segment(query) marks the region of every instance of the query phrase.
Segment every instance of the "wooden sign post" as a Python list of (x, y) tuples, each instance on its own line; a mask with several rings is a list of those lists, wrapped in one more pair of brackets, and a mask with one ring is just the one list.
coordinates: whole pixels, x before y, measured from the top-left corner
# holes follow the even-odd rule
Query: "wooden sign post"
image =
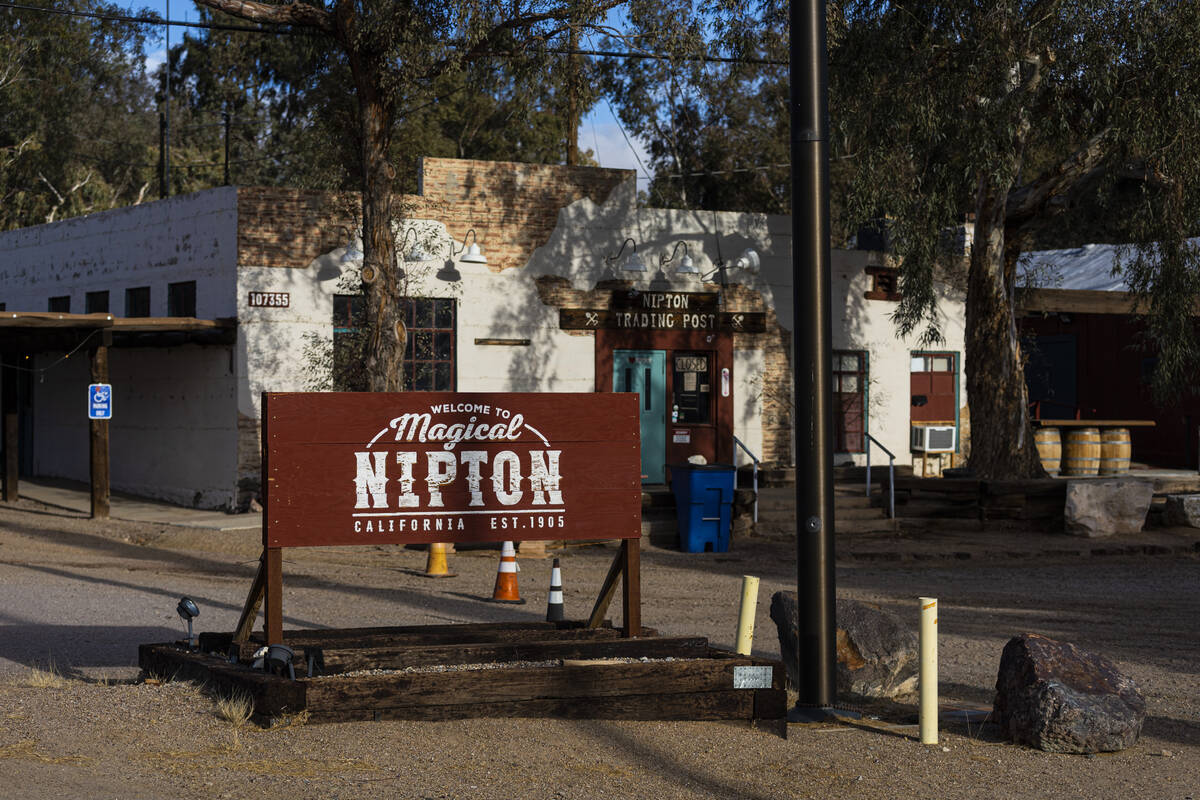
[(263, 558), (235, 637), (245, 639), (264, 600), (266, 643), (282, 643), (282, 547), (545, 540), (621, 539), (626, 635), (637, 635), (640, 628), (639, 560), (641, 495), (638, 408), (636, 395), (605, 393), (586, 394), (410, 393), (264, 393), (262, 398)]

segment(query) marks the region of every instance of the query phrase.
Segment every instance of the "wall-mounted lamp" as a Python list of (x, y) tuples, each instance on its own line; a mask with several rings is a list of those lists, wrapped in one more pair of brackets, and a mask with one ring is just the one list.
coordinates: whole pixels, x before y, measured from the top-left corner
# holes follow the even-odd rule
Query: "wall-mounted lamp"
[[(405, 262), (414, 263), (422, 263), (434, 260), (435, 256), (429, 253), (423, 248), (418, 240), (417, 231), (412, 228), (408, 228), (401, 243), (400, 250), (404, 254), (403, 258)], [(410, 237), (410, 233), (414, 244), (410, 250), (406, 250), (406, 246)]]
[(624, 252), (627, 245), (632, 245), (632, 250), (621, 264), (621, 269), (628, 272), (645, 273), (647, 270), (644, 260), (637, 254), (637, 244), (633, 238), (626, 238), (619, 249), (616, 254), (605, 257), (606, 264), (610, 264), (615, 261), (619, 260)]
[(198, 605), (188, 597), (182, 597), (179, 602), (176, 610), (180, 617), (186, 621), (188, 630), (188, 639), (189, 647), (196, 647), (196, 641), (193, 631), (193, 620), (199, 613)]
[(340, 258), (341, 264), (350, 264), (362, 260), (364, 256), (361, 239), (358, 235), (354, 235), (343, 249), (343, 253)]
[(676, 274), (691, 275), (698, 275), (699, 271), (690, 256), (687, 244), (683, 241), (678, 241), (674, 246), (670, 255), (665, 255), (660, 258), (660, 270), (664, 270), (667, 265), (673, 262), (680, 247), (685, 251), (677, 266), (673, 267)]
[[(470, 229), (464, 237), (463, 246), (459, 252), (465, 252), (459, 260), (465, 263), (488, 264), (486, 257), (482, 254), (481, 249), (477, 241), (477, 235), (475, 229)], [(469, 237), (473, 242), (468, 246), (467, 242)]]

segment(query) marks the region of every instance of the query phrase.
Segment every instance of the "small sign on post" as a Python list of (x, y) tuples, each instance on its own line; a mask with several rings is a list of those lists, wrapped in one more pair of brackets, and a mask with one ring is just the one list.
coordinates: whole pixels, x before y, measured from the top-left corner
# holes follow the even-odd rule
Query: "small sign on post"
[(108, 420), (112, 418), (112, 388), (110, 384), (90, 384), (88, 388), (88, 418), (94, 420)]

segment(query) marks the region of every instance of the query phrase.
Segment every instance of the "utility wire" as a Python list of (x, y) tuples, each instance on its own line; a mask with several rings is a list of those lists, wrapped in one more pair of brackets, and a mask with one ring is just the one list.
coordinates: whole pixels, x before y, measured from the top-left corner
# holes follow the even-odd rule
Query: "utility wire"
[(779, 168), (790, 167), (790, 163), (771, 163), (773, 164), (759, 165), (750, 167), (721, 170), (711, 170), (695, 172), (674, 174), (667, 174), (662, 177), (679, 179), (683, 178), (742, 173), (765, 171)]
[[(157, 16), (140, 16), (116, 15), (32, 6), (0, 0), (0, 8), (4, 8), (127, 23), (169, 26), (278, 35), (318, 35), (318, 32), (303, 27), (255, 26), (165, 20)], [(544, 52), (554, 55), (579, 55), (597, 58), (612, 58), (637, 59), (774, 66), (788, 66), (789, 62), (782, 60), (746, 57), (726, 57), (702, 55), (689, 56), (644, 52), (629, 52), (587, 49), (550, 48)], [(514, 51), (482, 51), (480, 55), (506, 58), (519, 57), (521, 53)]]

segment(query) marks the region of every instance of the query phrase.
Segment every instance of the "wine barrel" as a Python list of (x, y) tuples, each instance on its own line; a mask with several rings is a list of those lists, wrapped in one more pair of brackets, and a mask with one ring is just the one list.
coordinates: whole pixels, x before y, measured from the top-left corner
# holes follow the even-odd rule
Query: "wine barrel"
[(1059, 475), (1062, 449), (1059, 429), (1055, 427), (1042, 427), (1035, 432), (1035, 442), (1043, 468), (1052, 476)]
[(1071, 429), (1067, 434), (1061, 466), (1063, 475), (1076, 476), (1098, 476), (1100, 460), (1100, 434), (1098, 429), (1093, 427)]
[(1117, 475), (1127, 473), (1129, 469), (1131, 453), (1131, 438), (1129, 429), (1122, 427), (1106, 428), (1101, 431), (1099, 471), (1099, 475)]

